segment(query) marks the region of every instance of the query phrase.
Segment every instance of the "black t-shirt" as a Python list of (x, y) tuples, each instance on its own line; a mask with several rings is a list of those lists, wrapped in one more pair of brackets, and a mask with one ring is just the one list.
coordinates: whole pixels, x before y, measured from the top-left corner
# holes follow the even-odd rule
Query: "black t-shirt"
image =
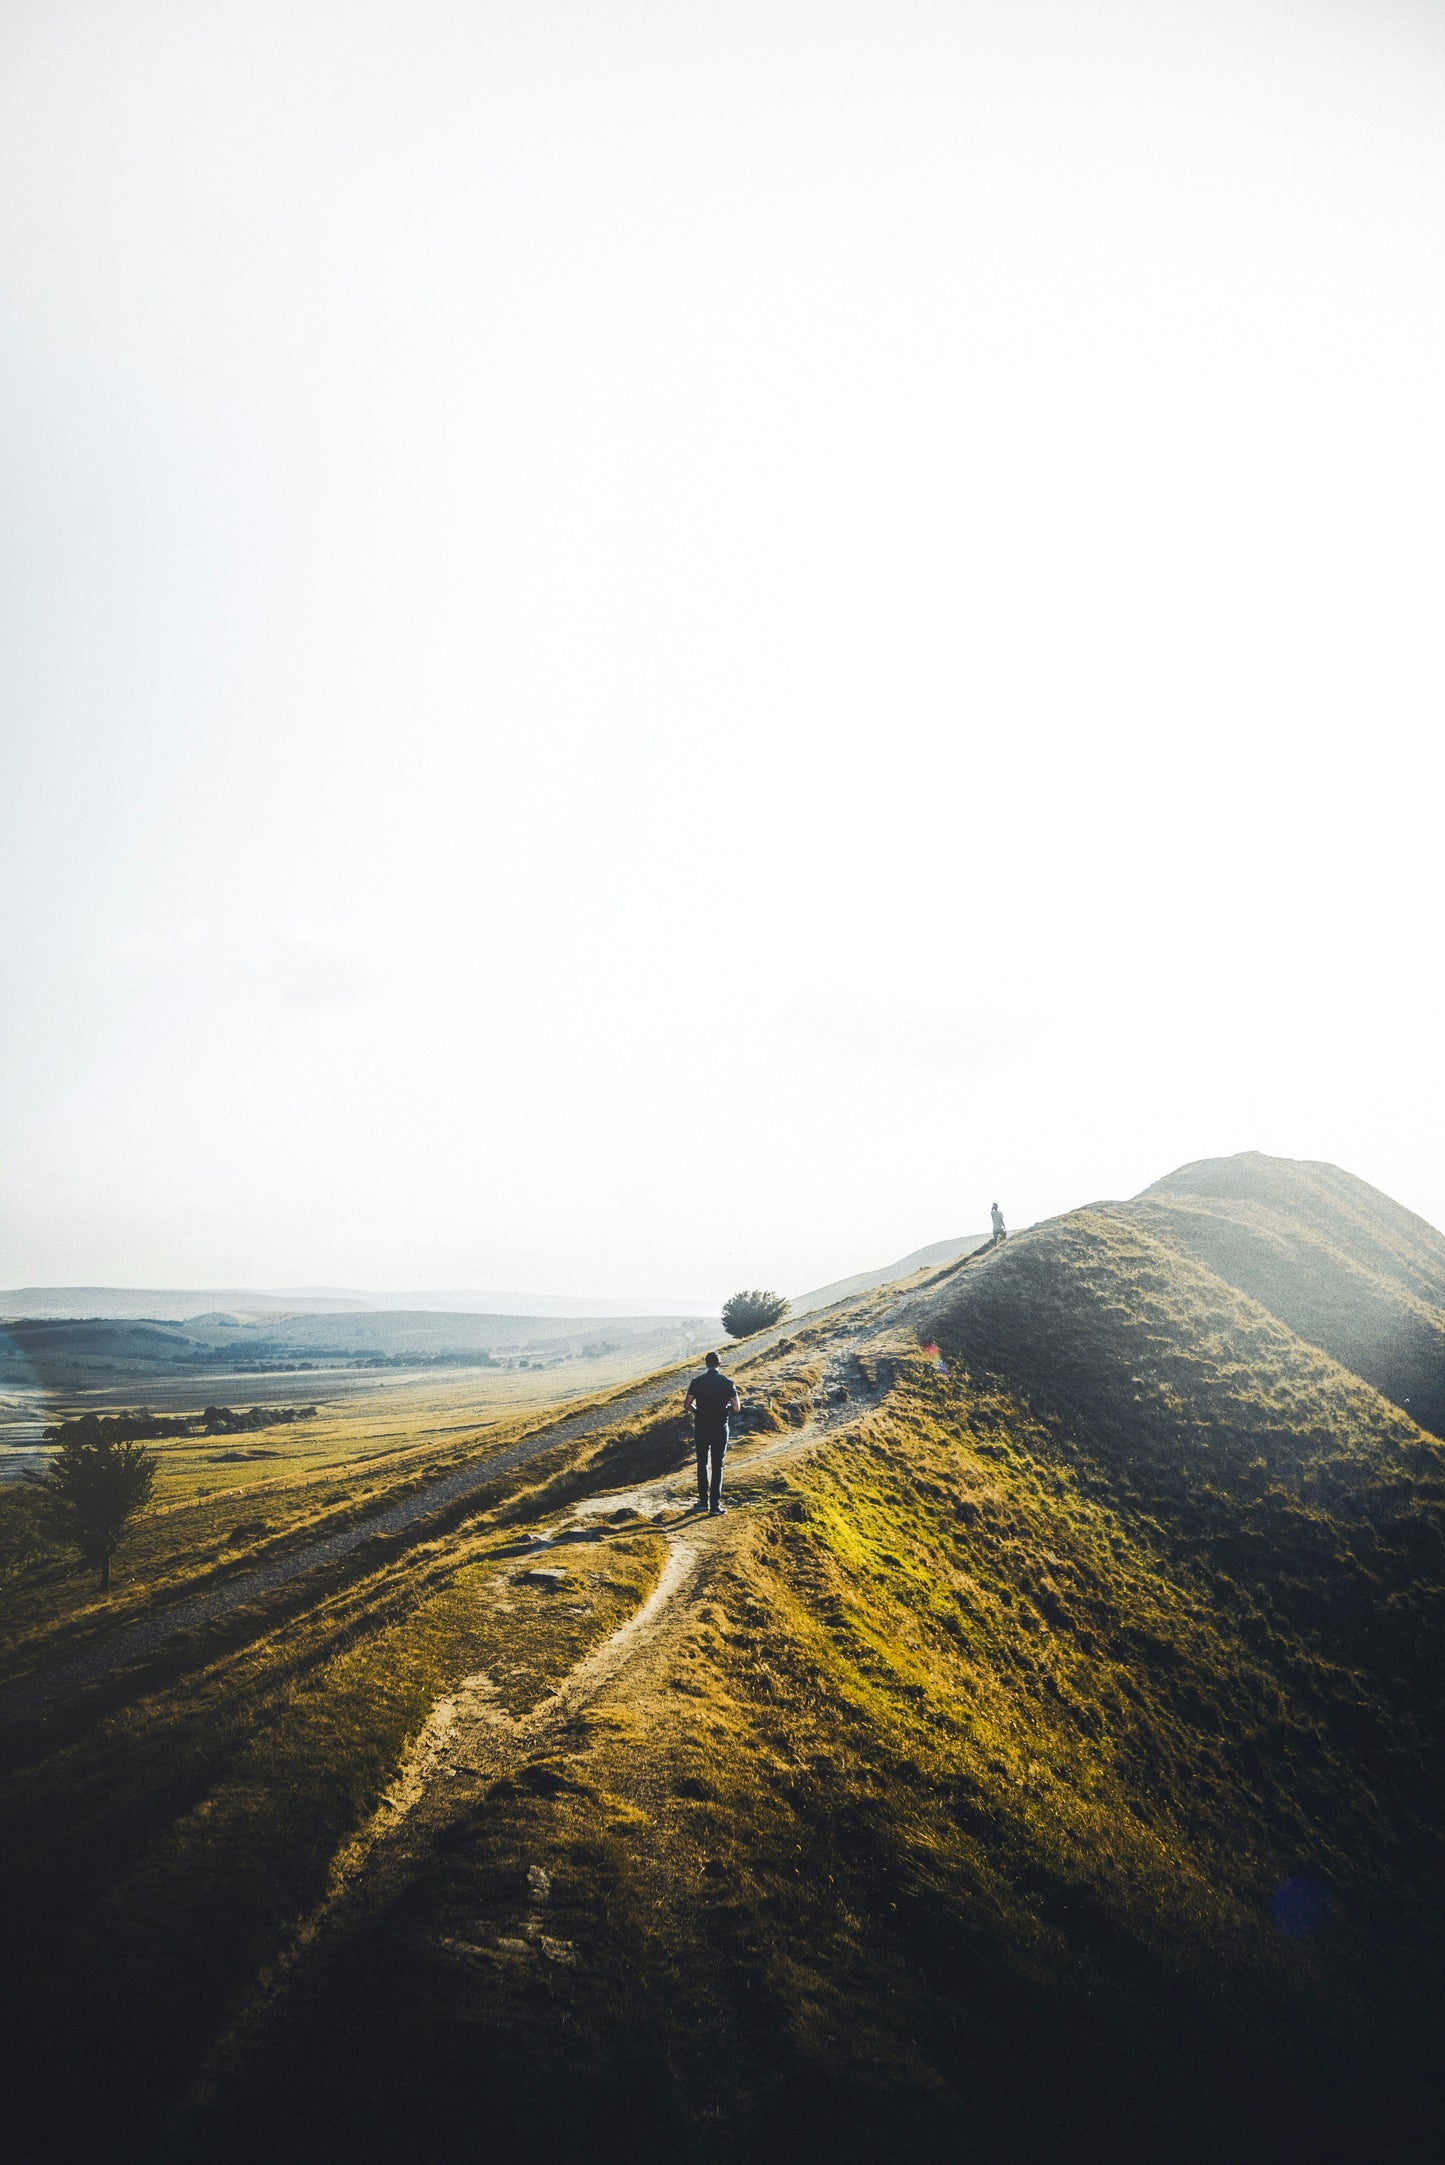
[(688, 1390), (695, 1403), (695, 1422), (699, 1431), (714, 1432), (727, 1426), (727, 1410), (734, 1395), (734, 1384), (717, 1369), (707, 1369), (692, 1380)]

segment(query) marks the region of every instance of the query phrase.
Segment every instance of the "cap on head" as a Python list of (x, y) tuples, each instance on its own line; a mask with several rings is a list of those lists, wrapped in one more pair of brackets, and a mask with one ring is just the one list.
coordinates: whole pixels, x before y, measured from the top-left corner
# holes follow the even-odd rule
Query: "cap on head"
[(705, 1365), (709, 1368), (717, 1368), (719, 1365), (719, 1355), (714, 1351), (709, 1351), (705, 1357)]

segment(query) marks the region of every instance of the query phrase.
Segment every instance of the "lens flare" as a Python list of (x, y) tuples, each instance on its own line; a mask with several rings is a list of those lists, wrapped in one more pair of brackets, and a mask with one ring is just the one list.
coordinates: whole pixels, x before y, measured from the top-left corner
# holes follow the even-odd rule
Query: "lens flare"
[(1317, 1935), (1329, 1921), (1333, 1906), (1329, 1891), (1319, 1882), (1304, 1876), (1295, 1876), (1277, 1886), (1271, 1900), (1271, 1915), (1276, 1926), (1284, 1935), (1293, 1939), (1306, 1939)]

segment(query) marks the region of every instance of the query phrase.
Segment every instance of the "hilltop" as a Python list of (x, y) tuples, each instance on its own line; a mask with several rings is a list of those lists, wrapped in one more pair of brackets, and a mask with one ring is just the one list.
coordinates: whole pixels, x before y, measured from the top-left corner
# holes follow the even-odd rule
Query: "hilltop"
[(1430, 1225), (1357, 1178), (1331, 1165), (1248, 1154), (1185, 1166), (1154, 1185), (1122, 1211), (1265, 1307), (1304, 1339), (1324, 1349), (1437, 1434), (1445, 1434), (1445, 1238)]
[[(435, 2160), (729, 2160), (1240, 2161), (1430, 2157), (1441, 2105), (1436, 2046), (1444, 1975), (1445, 1445), (1324, 1341), (1334, 1308), (1282, 1308), (1353, 1271), (1410, 1317), (1430, 1310), (1437, 1236), (1348, 1175), (1258, 1158), (1186, 1168), (1129, 1203), (1097, 1205), (774, 1332), (736, 1359), (749, 1409), (722, 1521), (690, 1519), (673, 1378), (653, 1402), (539, 1458), (413, 1556), (393, 1556), (268, 1641), (114, 1714), (97, 1737), (30, 1743), (6, 1822), (7, 1854), (71, 1916), (10, 2017), (36, 2066), (81, 2006), (99, 2037), (95, 2121), (114, 2152), (220, 2165)], [(1409, 1369), (1381, 1369), (1396, 1391), (1435, 1385), (1412, 1338)]]

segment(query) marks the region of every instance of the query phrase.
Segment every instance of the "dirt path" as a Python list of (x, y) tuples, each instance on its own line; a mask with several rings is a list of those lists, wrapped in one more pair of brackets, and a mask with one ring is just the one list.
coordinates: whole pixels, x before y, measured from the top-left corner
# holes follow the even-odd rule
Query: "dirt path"
[[(553, 1692), (522, 1716), (510, 1718), (494, 1704), (495, 1688), (485, 1671), (469, 1676), (435, 1707), (373, 1818), (336, 1859), (327, 1896), (301, 1932), (307, 1945), (381, 1845), (396, 1835), (439, 1779), (461, 1771), (493, 1780), (529, 1756), (658, 1639), (678, 1598), (691, 1586), (708, 1551), (727, 1540), (727, 1523), (696, 1513), (658, 1527), (669, 1547), (657, 1584), (636, 1611), (578, 1662)], [(799, 1430), (729, 1451), (728, 1511), (742, 1513), (756, 1500), (761, 1476), (809, 1451), (857, 1419), (884, 1395), (881, 1384), (860, 1390), (854, 1377), (848, 1400), (814, 1417)], [(571, 1508), (566, 1525), (543, 1539), (549, 1548), (563, 1549), (571, 1538), (592, 1539), (588, 1519), (629, 1507), (641, 1518), (658, 1518), (675, 1503), (680, 1477), (671, 1473), (629, 1490), (608, 1492)], [(836, 1382), (853, 1347), (850, 1340), (829, 1361)]]
[[(183, 2110), (203, 2105), (225, 2067), (250, 2048), (306, 1958), (356, 1925), (412, 1867), (416, 1855), (451, 1815), (450, 1782), (461, 1775), (488, 1785), (538, 1755), (588, 1704), (635, 1665), (665, 1658), (667, 1632), (711, 1557), (727, 1551), (730, 1525), (741, 1522), (759, 1500), (767, 1474), (852, 1425), (884, 1396), (886, 1383), (864, 1383), (850, 1359), (857, 1342), (852, 1336), (830, 1352), (824, 1387), (825, 1407), (796, 1432), (734, 1447), (729, 1454), (728, 1513), (718, 1520), (697, 1512), (659, 1525), (668, 1549), (657, 1583), (636, 1611), (578, 1662), (553, 1692), (520, 1717), (509, 1717), (496, 1703), (496, 1688), (486, 1671), (470, 1675), (434, 1707), (376, 1812), (333, 1861), (327, 1893), (300, 1925), (283, 1954), (259, 1976), (256, 1996), (216, 2048)], [(565, 1513), (565, 1522), (541, 1539), (549, 1548), (598, 1537), (588, 1521), (623, 1508), (655, 1521), (675, 1506), (682, 1476), (672, 1473), (631, 1489), (586, 1499)], [(541, 1932), (546, 1892), (535, 1890), (531, 1913), (521, 1927), (527, 1947), (558, 1963), (574, 1959), (571, 1947)], [(849, 1394), (841, 1403), (826, 1403), (828, 1388), (844, 1380)]]
[[(356, 1524), (182, 1600), (157, 1615), (144, 1617), (97, 1643), (0, 1687), (0, 1717), (21, 1715), (71, 1690), (113, 1673), (199, 1625), (216, 1621), (352, 1552), (374, 1538), (421, 1531), (432, 1517), (564, 1442), (580, 1438), (678, 1395), (693, 1367), (690, 1362), (581, 1412), (549, 1421), (501, 1451), (458, 1470)], [(774, 1346), (791, 1326), (785, 1322), (749, 1341), (737, 1365), (741, 1372)]]

